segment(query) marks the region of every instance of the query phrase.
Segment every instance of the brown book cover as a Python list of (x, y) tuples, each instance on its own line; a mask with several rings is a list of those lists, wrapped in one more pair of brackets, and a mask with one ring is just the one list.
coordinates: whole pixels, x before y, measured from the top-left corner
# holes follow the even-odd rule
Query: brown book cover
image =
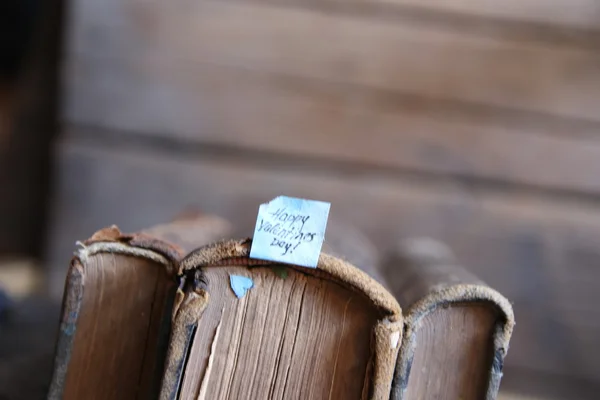
[(391, 400), (432, 399), (436, 398), (470, 400), (492, 400), (496, 398), (502, 376), (503, 362), (507, 352), (514, 324), (513, 310), (508, 300), (459, 265), (454, 259), (452, 252), (444, 244), (428, 238), (421, 238), (404, 241), (385, 260), (383, 273), (404, 311), (405, 328), (397, 364)]
[[(308, 268), (253, 259), (249, 257), (251, 239), (218, 242), (195, 250), (181, 260), (178, 273), (185, 278), (175, 302), (172, 331), (160, 399), (282, 398), (289, 399), (321, 398), (342, 399), (388, 399), (402, 333), (403, 322), (400, 308), (394, 297), (373, 279), (356, 267), (336, 257), (321, 252), (317, 268)], [(250, 283), (241, 295), (233, 288), (235, 278)]]
[(94, 399), (139, 398), (147, 399), (156, 398), (160, 384), (171, 325), (171, 315), (177, 283), (177, 265), (190, 243), (206, 243), (229, 234), (229, 224), (217, 216), (199, 216), (179, 218), (171, 223), (162, 225), (134, 234), (123, 234), (115, 225), (96, 232), (90, 239), (81, 242), (72, 260), (66, 279), (52, 380), (48, 395), (48, 399), (87, 399), (92, 392)]
[[(122, 234), (116, 226), (102, 229), (81, 244), (72, 262), (66, 282), (53, 377), (48, 398), (76, 399), (94, 394), (94, 398), (157, 398), (161, 390), (160, 398), (218, 398), (227, 387), (227, 397), (245, 396), (248, 381), (257, 398), (282, 395), (285, 399), (326, 395), (330, 398), (388, 399), (403, 327), (401, 311), (394, 297), (368, 275), (342, 259), (323, 253), (316, 269), (277, 264), (248, 258), (251, 240), (217, 242), (190, 252), (200, 244), (225, 234), (231, 226), (219, 218), (187, 214), (171, 223), (157, 226), (135, 234)], [(347, 259), (360, 261), (371, 275), (375, 274), (375, 250), (363, 247), (353, 229), (335, 224), (326, 248), (339, 255), (347, 252)], [(227, 279), (231, 273), (252, 277), (254, 286), (243, 299), (236, 298)], [(225, 358), (214, 355), (227, 350)]]
[(390, 287), (380, 271), (380, 265), (381, 263), (379, 251), (368, 236), (360, 229), (355, 225), (350, 223), (343, 219), (334, 217), (329, 219), (326, 236), (322, 248), (323, 252), (339, 258), (359, 268), (389, 291)]

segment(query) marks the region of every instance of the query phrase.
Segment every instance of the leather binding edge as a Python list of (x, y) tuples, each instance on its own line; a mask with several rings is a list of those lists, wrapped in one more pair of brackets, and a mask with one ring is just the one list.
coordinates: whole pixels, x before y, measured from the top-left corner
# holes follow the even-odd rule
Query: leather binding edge
[(384, 319), (377, 322), (373, 330), (374, 336), (374, 350), (372, 354), (371, 377), (371, 394), (370, 399), (377, 400), (389, 400), (395, 369), (397, 359), (403, 330), (403, 322), (401, 319), (394, 322)]
[(501, 380), (504, 361), (515, 324), (513, 309), (509, 301), (501, 294), (487, 285), (456, 262), (453, 252), (442, 243), (428, 238), (412, 238), (401, 243), (384, 263), (387, 277), (398, 280), (397, 296), (406, 309), (404, 319), (405, 324), (390, 400), (403, 400), (407, 391), (416, 342), (416, 335), (424, 318), (436, 309), (453, 304), (478, 302), (491, 305), (498, 313), (493, 338), (494, 351), (485, 400), (496, 400)]
[[(367, 296), (374, 304), (389, 316), (390, 321), (394, 322), (401, 318), (401, 308), (396, 300), (381, 284), (357, 267), (336, 257), (321, 252), (316, 269), (285, 264), (286, 266), (314, 274), (317, 271), (325, 272), (336, 280)], [(237, 261), (250, 266), (255, 265), (278, 265), (282, 263), (251, 259), (249, 257), (252, 240), (248, 239), (220, 241), (199, 248), (191, 252), (180, 261), (178, 275), (182, 275), (185, 271), (204, 267), (210, 265), (232, 265), (235, 258), (246, 259)]]
[(494, 356), (490, 371), (490, 378), (486, 395), (486, 400), (494, 400), (498, 392), (502, 376), (503, 362), (508, 350), (510, 338), (514, 327), (514, 317), (512, 308), (508, 300), (496, 291), (488, 287), (480, 285), (454, 285), (432, 293), (410, 307), (405, 317), (405, 325), (403, 338), (395, 374), (391, 400), (403, 400), (407, 388), (416, 344), (416, 335), (424, 318), (438, 308), (453, 304), (468, 302), (485, 302), (490, 304), (501, 314), (497, 319), (493, 338)]
[(74, 254), (66, 279), (60, 322), (59, 332), (55, 352), (54, 367), (47, 398), (51, 400), (62, 399), (75, 334), (85, 286), (85, 277), (84, 266), (89, 258), (100, 253), (113, 253), (146, 258), (165, 266), (166, 273), (174, 276), (178, 259), (180, 259), (183, 253), (179, 247), (144, 234), (122, 234), (116, 224), (98, 231), (89, 239), (77, 243), (80, 247)]
[(179, 246), (174, 244), (143, 233), (123, 234), (116, 225), (99, 230), (89, 239), (85, 241), (76, 243), (82, 248), (75, 252), (75, 256), (82, 260), (101, 252), (112, 253), (144, 257), (150, 259), (166, 266), (168, 274), (174, 274), (178, 260), (182, 258), (184, 254), (183, 249)]
[[(366, 296), (382, 312), (382, 319), (378, 321), (373, 330), (373, 336), (371, 364), (368, 370), (371, 374), (369, 400), (388, 400), (390, 394), (402, 333), (403, 321), (401, 308), (397, 301), (382, 285), (358, 268), (340, 259), (321, 252), (316, 269), (286, 264), (286, 266), (317, 276), (326, 277)], [(167, 363), (167, 372), (164, 376), (160, 400), (177, 400), (179, 387), (185, 367), (185, 357), (192, 340), (190, 323), (198, 324), (200, 317), (208, 302), (208, 296), (202, 297), (202, 301), (198, 300), (198, 306), (188, 299), (187, 291), (180, 307), (175, 309), (174, 326)], [(231, 265), (259, 266), (282, 265), (279, 263), (249, 258), (252, 239), (220, 241), (198, 248), (182, 259), (179, 264), (178, 275), (184, 276), (194, 271), (202, 273), (202, 268)], [(191, 307), (199, 307), (195, 312), (190, 311)], [(192, 315), (196, 318), (195, 323), (190, 320)]]
[(171, 335), (171, 340), (169, 344), (162, 381), (162, 385), (159, 396), (160, 400), (176, 400), (185, 371), (188, 356), (199, 320), (207, 306), (210, 298), (206, 283), (202, 278), (202, 273), (199, 269), (188, 276), (182, 277), (182, 288), (178, 289), (179, 301), (173, 312), (173, 321)]
[(53, 400), (62, 399), (64, 386), (72, 349), (74, 336), (76, 329), (76, 325), (80, 310), (84, 287), (84, 278), (83, 269), (80, 263), (75, 259), (71, 264), (67, 276), (65, 286), (65, 292), (62, 305), (58, 339), (55, 350), (55, 357), (52, 377), (48, 394), (48, 399)]

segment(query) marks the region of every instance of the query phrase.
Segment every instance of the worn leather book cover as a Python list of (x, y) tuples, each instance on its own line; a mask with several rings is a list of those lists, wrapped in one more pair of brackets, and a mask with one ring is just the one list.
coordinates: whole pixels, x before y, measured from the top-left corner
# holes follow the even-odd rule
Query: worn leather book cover
[[(80, 244), (67, 275), (53, 375), (48, 399), (77, 399), (92, 396), (96, 399), (125, 398), (173, 398), (217, 398), (215, 391), (227, 388), (227, 397), (237, 398), (235, 392), (249, 371), (264, 371), (252, 380), (258, 398), (281, 395), (286, 399), (325, 394), (332, 398), (388, 399), (403, 327), (401, 311), (393, 296), (367, 274), (340, 258), (323, 254), (316, 270), (249, 259), (250, 240), (216, 242), (208, 246), (199, 246), (215, 238), (225, 236), (231, 226), (218, 218), (186, 215), (171, 223), (157, 226), (135, 234), (124, 234), (115, 225), (101, 230)], [(333, 245), (325, 246), (336, 254), (347, 253), (346, 258), (364, 263), (371, 274), (376, 273), (374, 251), (361, 250), (349, 227), (331, 229)], [(245, 299), (236, 299), (226, 278), (230, 272), (252, 275), (254, 286)], [(209, 355), (211, 362), (204, 365), (201, 350), (209, 344), (214, 352), (223, 351), (223, 342), (209, 335), (218, 331), (227, 340), (225, 349), (237, 348), (235, 357)], [(215, 361), (233, 363), (239, 368), (228, 367), (220, 372), (228, 377), (229, 383), (209, 381), (220, 371), (210, 363)], [(226, 321), (237, 324), (237, 331), (219, 327), (228, 306), (236, 310), (235, 317)], [(250, 339), (258, 341), (259, 348), (244, 354)], [(255, 309), (239, 306), (253, 301)], [(203, 376), (203, 383), (191, 378)], [(251, 364), (249, 369), (240, 359)]]
[[(195, 250), (180, 261), (178, 273), (183, 279), (175, 301), (171, 336), (160, 396), (161, 400), (253, 398), (297, 399), (318, 398), (343, 399), (388, 399), (402, 335), (403, 322), (399, 304), (386, 289), (358, 268), (336, 257), (321, 252), (317, 268), (308, 268), (249, 258), (251, 239), (218, 242)], [(247, 283), (241, 294), (234, 286), (235, 278)]]
[(403, 309), (405, 325), (401, 349), (399, 353), (391, 399), (397, 400), (430, 399), (492, 400), (496, 398), (502, 376), (503, 363), (515, 323), (512, 307), (508, 300), (458, 264), (450, 250), (440, 242), (426, 238), (403, 241), (385, 260), (383, 273)]
[(80, 243), (71, 262), (66, 279), (58, 338), (56, 347), (53, 374), (48, 395), (48, 399), (155, 399), (160, 385), (171, 326), (171, 314), (176, 291), (178, 263), (192, 242), (196, 245), (209, 242), (228, 235), (230, 228), (228, 222), (211, 215), (186, 215), (168, 224), (160, 225), (139, 233), (124, 234), (115, 225), (96, 232), (91, 238)]
[[(384, 271), (377, 270), (377, 251), (353, 228), (334, 223), (316, 269), (249, 258), (251, 239), (218, 241), (198, 246), (229, 234), (230, 224), (213, 216), (186, 215), (174, 221), (134, 234), (123, 234), (114, 226), (99, 231), (81, 244), (73, 259), (66, 282), (54, 370), (48, 399), (77, 399), (92, 396), (97, 399), (126, 398), (162, 399), (293, 398), (421, 399), (426, 398), (494, 399), (498, 393), (504, 359), (515, 322), (509, 301), (454, 262), (451, 252), (438, 242), (422, 240), (404, 242), (384, 263)], [(250, 281), (241, 294), (233, 286), (232, 276)], [(350, 263), (361, 264), (363, 271)]]

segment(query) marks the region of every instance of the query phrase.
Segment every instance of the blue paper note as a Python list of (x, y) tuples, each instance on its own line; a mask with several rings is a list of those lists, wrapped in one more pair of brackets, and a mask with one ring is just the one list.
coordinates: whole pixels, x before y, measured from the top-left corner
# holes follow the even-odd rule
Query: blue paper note
[(253, 282), (251, 278), (243, 276), (234, 275), (230, 275), (230, 284), (233, 291), (238, 298), (244, 297), (248, 290), (253, 287)]
[(251, 248), (250, 257), (313, 268), (316, 268), (323, 243), (330, 207), (330, 203), (304, 199), (279, 196), (268, 203), (260, 205)]

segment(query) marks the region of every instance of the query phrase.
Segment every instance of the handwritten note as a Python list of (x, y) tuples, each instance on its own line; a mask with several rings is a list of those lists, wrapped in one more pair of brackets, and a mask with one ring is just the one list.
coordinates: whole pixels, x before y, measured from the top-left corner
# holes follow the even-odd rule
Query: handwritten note
[(331, 203), (283, 196), (279, 196), (268, 203), (260, 205), (250, 254), (252, 258), (274, 261), (308, 267), (316, 269), (324, 238), (330, 206)]

